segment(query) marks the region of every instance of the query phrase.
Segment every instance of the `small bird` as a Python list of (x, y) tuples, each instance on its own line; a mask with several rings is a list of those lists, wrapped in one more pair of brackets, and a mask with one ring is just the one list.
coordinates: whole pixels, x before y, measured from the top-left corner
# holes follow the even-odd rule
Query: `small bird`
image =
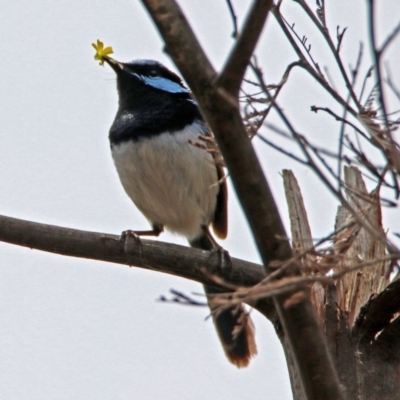
[[(212, 138), (211, 134), (201, 115), (196, 102), (180, 77), (160, 63), (152, 60), (137, 60), (125, 63), (119, 62), (108, 56), (103, 58), (116, 73), (119, 99), (119, 107), (109, 134), (112, 156), (123, 187), (136, 206), (150, 222), (152, 230), (134, 232), (139, 235), (158, 235), (165, 229), (184, 236), (192, 247), (210, 251), (218, 248), (209, 230), (210, 224), (217, 237), (225, 238), (227, 234), (227, 190), (223, 168), (215, 162), (213, 155), (200, 146), (194, 145), (202, 138)], [(254, 327), (246, 310), (242, 305), (219, 312), (212, 305), (211, 299), (213, 294), (220, 293), (220, 289), (205, 285), (205, 290), (212, 313), (215, 326), (227, 357), (237, 367), (247, 366), (251, 358), (257, 352), (254, 337)]]

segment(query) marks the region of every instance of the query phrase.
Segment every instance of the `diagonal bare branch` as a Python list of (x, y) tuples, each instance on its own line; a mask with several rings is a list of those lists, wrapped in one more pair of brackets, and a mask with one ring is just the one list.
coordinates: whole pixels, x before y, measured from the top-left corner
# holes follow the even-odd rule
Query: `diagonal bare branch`
[[(284, 261), (291, 258), (292, 252), (275, 202), (259, 162), (246, 131), (240, 114), (237, 98), (215, 84), (214, 73), (202, 49), (198, 54), (194, 54), (199, 44), (175, 0), (142, 0), (164, 39), (167, 50), (194, 93), (203, 115), (213, 131), (231, 177), (237, 194), (251, 229), (264, 265), (268, 267), (271, 261), (276, 260)], [(289, 348), (305, 393), (308, 398), (322, 398), (336, 400), (342, 398), (337, 376), (316, 319), (316, 315), (309, 298), (307, 286), (292, 293), (288, 293), (274, 297), (274, 303), (283, 327), (285, 346)], [(294, 268), (289, 272), (298, 274), (298, 268)], [(308, 338), (312, 331), (313, 337), (312, 344)], [(198, 71), (204, 65), (205, 71)], [(192, 68), (194, 61), (196, 65)]]
[(231, 94), (236, 97), (237, 97), (248, 65), (260, 36), (272, 4), (272, 0), (254, 0), (253, 5), (247, 17), (243, 28), (231, 52), (223, 70), (217, 80), (217, 84), (224, 88)]

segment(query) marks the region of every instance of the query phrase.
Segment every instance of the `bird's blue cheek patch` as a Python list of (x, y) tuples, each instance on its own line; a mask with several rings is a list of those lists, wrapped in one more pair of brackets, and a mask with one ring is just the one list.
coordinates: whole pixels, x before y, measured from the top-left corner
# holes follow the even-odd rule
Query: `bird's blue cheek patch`
[(143, 82), (148, 85), (160, 90), (166, 91), (172, 93), (186, 93), (189, 91), (177, 83), (163, 77), (150, 77), (141, 75), (140, 77)]

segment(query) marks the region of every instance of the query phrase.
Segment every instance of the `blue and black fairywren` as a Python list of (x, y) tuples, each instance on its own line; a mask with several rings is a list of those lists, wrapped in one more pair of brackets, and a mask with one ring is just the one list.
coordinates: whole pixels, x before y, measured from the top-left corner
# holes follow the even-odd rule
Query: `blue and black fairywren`
[[(103, 58), (117, 75), (117, 86), (119, 97), (119, 107), (109, 134), (112, 156), (123, 187), (136, 206), (149, 221), (153, 229), (149, 231), (135, 233), (158, 235), (165, 229), (179, 234), (187, 238), (191, 246), (210, 251), (215, 249), (215, 243), (209, 231), (210, 224), (218, 238), (225, 238), (227, 233), (227, 190), (222, 167), (215, 163), (213, 155), (192, 143), (198, 142), (201, 135), (211, 137), (210, 133), (189, 90), (185, 86), (180, 77), (158, 62), (150, 60), (138, 60), (126, 63), (119, 62), (107, 56)], [(219, 313), (213, 313), (213, 319), (225, 352), (229, 360), (238, 367), (247, 366), (251, 357), (256, 354), (253, 325), (244, 307), (240, 306), (231, 308)], [(205, 286), (206, 294), (220, 293), (220, 289)]]

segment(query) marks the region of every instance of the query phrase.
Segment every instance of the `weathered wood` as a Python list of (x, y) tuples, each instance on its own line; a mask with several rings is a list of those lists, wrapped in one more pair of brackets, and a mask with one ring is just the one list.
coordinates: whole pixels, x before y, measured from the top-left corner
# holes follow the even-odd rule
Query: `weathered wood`
[[(283, 175), (291, 224), (292, 243), (294, 251), (301, 260), (303, 273), (310, 275), (338, 274), (349, 271), (339, 279), (327, 285), (323, 285), (315, 283), (311, 285), (312, 299), (330, 351), (335, 363), (341, 383), (345, 389), (345, 397), (350, 400), (390, 400), (400, 398), (400, 382), (399, 378), (400, 362), (400, 280), (396, 280), (391, 283), (389, 277), (390, 267), (385, 246), (364, 229), (344, 207), (338, 207), (333, 245), (320, 253), (314, 250), (312, 236), (300, 190), (292, 172), (285, 170)], [(359, 170), (354, 167), (345, 167), (346, 198), (364, 222), (384, 237), (378, 192), (368, 193)], [(288, 366), (295, 400), (299, 400), (305, 398), (298, 387), (295, 374), (288, 357)]]
[[(377, 260), (376, 264), (363, 269), (346, 274), (338, 283), (337, 302), (340, 309), (347, 314), (349, 326), (354, 326), (355, 319), (359, 314), (361, 308), (369, 299), (372, 294), (380, 293), (389, 283), (388, 274), (388, 261), (378, 261), (385, 257), (385, 248), (383, 244), (378, 242), (362, 227), (355, 226), (356, 237), (334, 269), (335, 272), (341, 271), (361, 262), (367, 262), (373, 260)], [(369, 194), (362, 179), (361, 173), (356, 167), (345, 167), (346, 196), (348, 201), (359, 214), (365, 222), (384, 235), (381, 219), (379, 196), (377, 192)], [(352, 221), (352, 217), (347, 210), (340, 206), (336, 222), (335, 230), (339, 231), (345, 224)], [(334, 250), (337, 255), (337, 249), (334, 245)]]
[[(284, 170), (283, 175), (285, 192), (288, 208), (291, 226), (292, 244), (292, 248), (295, 255), (300, 257), (303, 273), (314, 274), (313, 266), (315, 265), (313, 254), (313, 247), (314, 245), (310, 226), (309, 226), (307, 214), (299, 186), (293, 172), (289, 170)], [(317, 282), (310, 286), (311, 298), (317, 313), (319, 322), (323, 321), (323, 310), (325, 293), (321, 283)]]

